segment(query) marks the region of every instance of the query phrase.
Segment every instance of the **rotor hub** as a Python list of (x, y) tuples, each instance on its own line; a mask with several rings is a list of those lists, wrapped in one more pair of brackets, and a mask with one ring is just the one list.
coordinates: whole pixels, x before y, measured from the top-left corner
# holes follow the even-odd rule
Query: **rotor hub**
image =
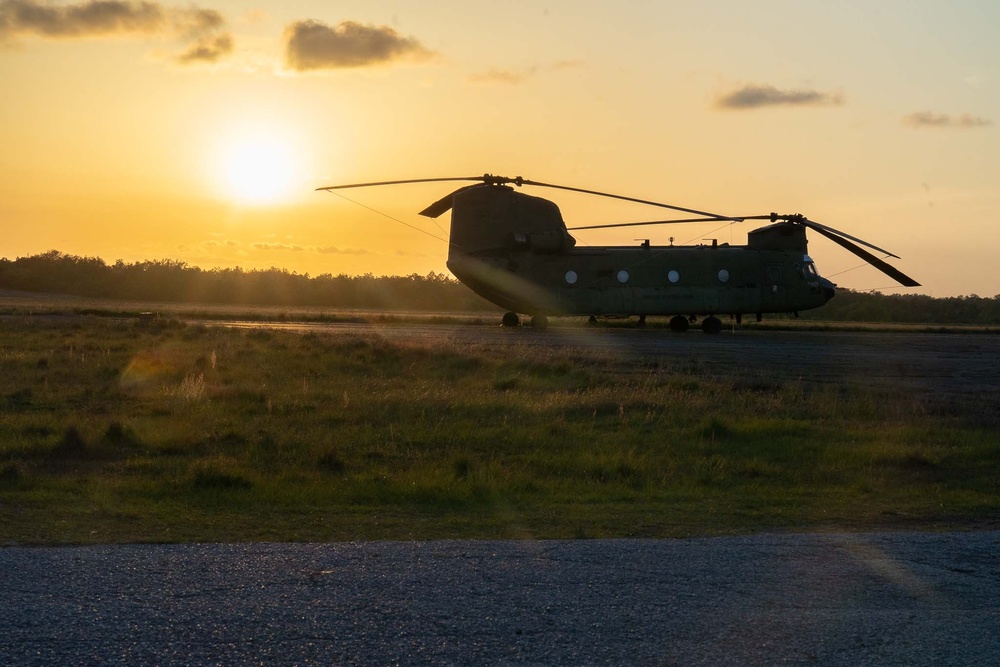
[(482, 180), (484, 184), (496, 186), (512, 184), (518, 187), (523, 186), (525, 180), (523, 177), (519, 176), (512, 178), (504, 176), (498, 176), (487, 173), (483, 175)]

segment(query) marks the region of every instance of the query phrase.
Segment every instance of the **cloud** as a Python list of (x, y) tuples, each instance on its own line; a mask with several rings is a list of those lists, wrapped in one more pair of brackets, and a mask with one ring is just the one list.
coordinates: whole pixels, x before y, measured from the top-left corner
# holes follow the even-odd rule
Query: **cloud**
[(424, 60), (435, 55), (412, 37), (404, 37), (388, 26), (364, 25), (351, 21), (345, 21), (333, 27), (310, 19), (289, 24), (285, 29), (285, 68), (301, 72), (316, 70), (368, 67), (405, 59)]
[(248, 9), (243, 14), (240, 21), (253, 25), (257, 25), (266, 23), (271, 20), (271, 15), (267, 10), (261, 9)]
[(398, 257), (415, 257), (419, 258), (432, 257), (439, 257), (440, 255), (436, 253), (416, 252), (409, 251), (405, 250), (397, 250), (394, 254)]
[(333, 246), (326, 246), (324, 247), (318, 247), (316, 250), (320, 253), (325, 254), (348, 255), (367, 255), (371, 254), (371, 251), (364, 249), (360, 249), (340, 248)]
[(186, 9), (171, 9), (170, 12), (174, 25), (181, 29), (186, 30), (188, 35), (195, 36), (218, 30), (226, 26), (226, 19), (220, 12), (210, 9), (203, 9), (192, 5)]
[(472, 74), (467, 79), (469, 83), (478, 84), (501, 84), (514, 85), (522, 83), (533, 76), (537, 73), (537, 68), (533, 67), (521, 72), (515, 72), (493, 68), (484, 73)]
[(233, 38), (227, 33), (221, 34), (202, 38), (190, 46), (174, 60), (181, 64), (187, 64), (199, 62), (208, 63), (214, 63), (233, 52)]
[(575, 69), (585, 67), (585, 61), (576, 59), (574, 60), (562, 60), (554, 62), (552, 66), (553, 69), (558, 70)]
[(715, 106), (722, 109), (736, 110), (751, 109), (773, 106), (838, 106), (843, 104), (843, 95), (826, 93), (814, 90), (781, 90), (770, 85), (760, 85), (750, 84), (729, 93), (723, 95), (716, 99)]
[(267, 242), (255, 242), (250, 244), (250, 247), (256, 250), (267, 251), (281, 251), (304, 252), (349, 256), (359, 256), (372, 254), (371, 250), (363, 249), (340, 248), (335, 246), (305, 246), (293, 243)]
[(517, 71), (495, 68), (491, 68), (485, 72), (470, 74), (467, 78), (468, 83), (480, 85), (490, 85), (494, 84), (507, 85), (515, 85), (523, 83), (532, 78), (544, 70), (561, 71), (576, 69), (584, 67), (584, 62), (579, 60), (561, 60), (548, 65), (536, 65)]
[(960, 128), (965, 129), (990, 126), (993, 122), (989, 119), (965, 114), (957, 116), (952, 116), (948, 114), (937, 114), (925, 111), (910, 114), (903, 117), (902, 124), (909, 127), (917, 128), (926, 127), (949, 128)]
[(257, 250), (280, 250), (300, 252), (307, 249), (301, 245), (295, 244), (273, 243), (256, 242), (251, 244), (251, 247)]
[(29, 37), (62, 40), (104, 37), (166, 37), (192, 43), (174, 60), (181, 63), (213, 62), (230, 53), (233, 47), (232, 37), (224, 31), (226, 21), (223, 15), (215, 10), (199, 8), (193, 5), (185, 8), (166, 7), (159, 3), (135, 0), (90, 0), (73, 4), (59, 5), (43, 0), (0, 0), (0, 40)]
[(67, 5), (57, 5), (37, 0), (4, 0), (0, 5), (0, 35), (12, 36), (36, 35), (49, 38), (72, 38), (118, 34), (152, 34), (163, 29), (168, 21), (164, 11), (158, 4), (148, 2), (135, 2), (128, 0), (92, 0), (83, 3)]

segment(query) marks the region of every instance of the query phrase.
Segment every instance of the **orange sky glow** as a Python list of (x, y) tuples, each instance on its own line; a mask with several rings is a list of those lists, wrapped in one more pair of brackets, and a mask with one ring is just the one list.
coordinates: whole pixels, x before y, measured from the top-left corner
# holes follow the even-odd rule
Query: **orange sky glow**
[[(446, 271), (448, 217), (432, 221), (416, 214), (452, 186), (432, 183), (325, 193), (314, 188), (342, 183), (494, 173), (654, 200), (733, 216), (797, 212), (895, 252), (894, 265), (924, 284), (911, 291), (939, 296), (1000, 294), (1000, 278), (993, 270), (1000, 234), (994, 213), (1000, 209), (1000, 53), (995, 40), (1000, 4), (978, 0), (854, 2), (720, 0), (713, 2), (435, 2), (184, 2), (0, 0), (0, 219), (4, 232), (0, 256), (11, 258), (53, 250), (114, 260), (172, 259), (203, 267), (283, 268), (301, 273), (400, 275)], [(753, 222), (578, 232), (580, 244), (631, 244), (639, 235), (656, 243), (744, 242)], [(822, 273), (844, 288), (909, 292), (822, 237), (811, 235), (810, 252)], [(534, 189), (559, 204), (570, 226), (658, 219), (657, 209), (568, 193)]]

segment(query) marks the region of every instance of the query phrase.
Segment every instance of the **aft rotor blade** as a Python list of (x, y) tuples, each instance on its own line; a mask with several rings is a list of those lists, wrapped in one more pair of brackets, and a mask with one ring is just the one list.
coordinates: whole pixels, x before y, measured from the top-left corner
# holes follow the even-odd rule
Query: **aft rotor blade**
[(318, 191), (328, 191), (332, 190), (365, 187), (418, 183), (460, 181), (483, 181), (485, 177), (481, 176), (463, 177), (448, 177), (417, 179), (411, 179), (375, 182), (340, 185), (322, 187), (315, 189)]
[(886, 250), (846, 233), (828, 226), (826, 226), (806, 218), (802, 218), (798, 221), (804, 225), (822, 233), (825, 231), (851, 240), (859, 244), (863, 245), (894, 258), (900, 259), (900, 257)]
[(517, 184), (530, 185), (557, 189), (599, 196), (654, 206), (689, 213), (696, 215), (708, 217), (715, 220), (722, 220), (741, 221), (741, 219), (734, 218), (709, 212), (662, 203), (592, 190), (585, 189), (533, 181), (524, 179), (521, 179)]
[(483, 186), (480, 184), (474, 185), (464, 186), (452, 192), (431, 204), (423, 210), (418, 213), (420, 215), (432, 218), (437, 218), (452, 208), (453, 199), (455, 195), (466, 190)]
[[(583, 226), (566, 228), (570, 231), (613, 228), (655, 225), (701, 222), (718, 222), (721, 218), (713, 217), (701, 217), (697, 218), (693, 218), (653, 221), (622, 223)], [(730, 220), (738, 222), (742, 222), (743, 218), (725, 218), (725, 220)]]
[(874, 267), (903, 285), (909, 287), (916, 287), (920, 284), (894, 267), (838, 234), (825, 227), (813, 223), (807, 226), (841, 246), (866, 261)]

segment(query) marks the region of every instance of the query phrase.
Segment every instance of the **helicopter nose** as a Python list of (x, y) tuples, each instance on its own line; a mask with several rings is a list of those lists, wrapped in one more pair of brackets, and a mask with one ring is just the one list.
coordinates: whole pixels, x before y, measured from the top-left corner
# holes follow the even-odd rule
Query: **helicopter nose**
[(824, 295), (825, 299), (827, 302), (832, 299), (835, 295), (836, 291), (836, 284), (829, 280), (822, 277), (820, 280)]

